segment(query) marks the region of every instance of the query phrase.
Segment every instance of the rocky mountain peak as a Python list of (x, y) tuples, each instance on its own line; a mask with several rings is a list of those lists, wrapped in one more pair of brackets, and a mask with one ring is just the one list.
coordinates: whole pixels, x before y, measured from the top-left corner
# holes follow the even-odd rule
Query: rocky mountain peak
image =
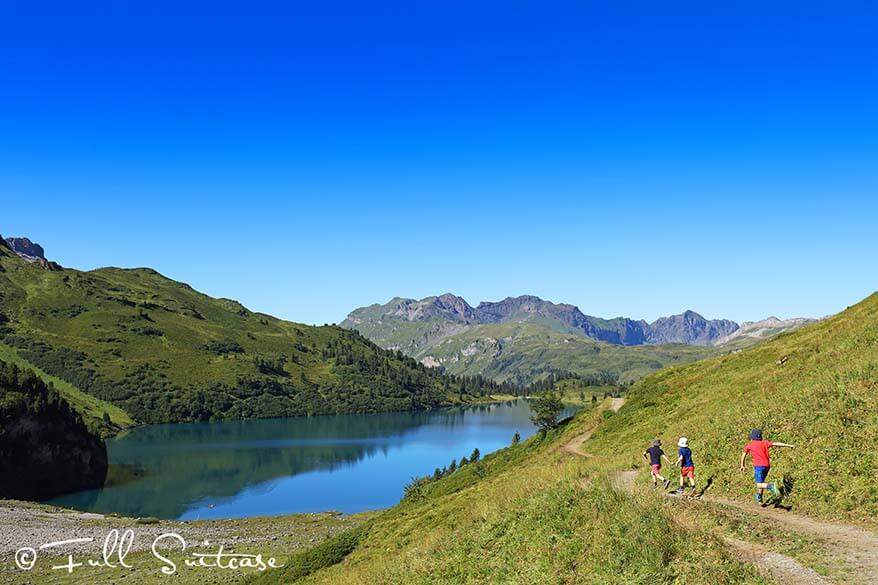
[[(510, 296), (498, 301), (483, 301), (473, 307), (463, 298), (450, 292), (417, 300), (397, 297), (385, 304), (360, 308), (350, 313), (344, 324), (358, 329), (368, 337), (384, 340), (390, 346), (420, 347), (471, 327), (500, 323), (532, 323), (618, 345), (644, 345), (676, 343), (703, 346), (713, 346), (740, 335), (752, 336), (751, 331), (766, 332), (800, 326), (804, 321), (787, 322), (772, 318), (749, 324), (744, 332), (737, 322), (725, 319), (708, 319), (690, 308), (678, 314), (660, 318), (651, 323), (624, 317), (606, 319), (585, 314), (576, 305), (547, 301), (535, 295)], [(399, 320), (436, 323), (431, 330), (418, 329), (416, 338), (399, 338), (398, 328), (392, 323)]]
[(42, 267), (49, 270), (59, 270), (61, 267), (57, 263), (47, 260), (42, 246), (26, 237), (9, 237), (3, 240), (6, 246), (21, 258), (28, 262), (38, 264)]
[(708, 320), (698, 313), (691, 310), (687, 310), (680, 314), (658, 319), (649, 326), (646, 337), (648, 343), (685, 343), (695, 345), (713, 345), (720, 339), (731, 334), (739, 328), (738, 324), (729, 320)]
[(445, 313), (450, 313), (465, 321), (470, 321), (475, 319), (475, 310), (469, 305), (465, 299), (451, 293), (445, 293), (436, 298), (434, 302), (435, 306), (441, 311)]
[(44, 249), (38, 244), (25, 237), (10, 237), (5, 240), (9, 248), (21, 257), (29, 261), (34, 262), (40, 259), (45, 260)]
[(742, 323), (738, 329), (718, 340), (717, 344), (724, 344), (742, 338), (765, 338), (782, 332), (794, 330), (814, 321), (813, 319), (805, 318), (795, 318), (783, 320), (773, 316), (759, 321), (750, 321)]

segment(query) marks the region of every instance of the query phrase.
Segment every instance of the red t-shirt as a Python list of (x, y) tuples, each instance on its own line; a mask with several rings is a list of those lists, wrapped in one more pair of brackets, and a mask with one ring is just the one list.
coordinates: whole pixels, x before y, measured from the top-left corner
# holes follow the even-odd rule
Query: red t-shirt
[(770, 466), (769, 448), (773, 445), (773, 441), (763, 440), (752, 440), (744, 447), (744, 452), (752, 455), (754, 467), (766, 467)]

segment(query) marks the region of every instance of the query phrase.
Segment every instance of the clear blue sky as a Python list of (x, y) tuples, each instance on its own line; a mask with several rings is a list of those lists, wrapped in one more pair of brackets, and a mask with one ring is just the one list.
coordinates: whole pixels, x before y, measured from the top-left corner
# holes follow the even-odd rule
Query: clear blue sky
[(878, 288), (878, 7), (862, 3), (452, 2), (87, 2), (4, 5), (0, 22), (0, 234), (29, 236), (45, 246), (50, 257), (69, 267), (150, 266), (210, 294), (237, 298), (252, 308), (302, 322), (338, 322), (353, 308), (399, 295), (418, 297), (452, 291), (473, 302), (526, 293), (575, 304), (591, 315), (651, 318), (692, 308), (709, 317), (819, 316), (845, 308)]

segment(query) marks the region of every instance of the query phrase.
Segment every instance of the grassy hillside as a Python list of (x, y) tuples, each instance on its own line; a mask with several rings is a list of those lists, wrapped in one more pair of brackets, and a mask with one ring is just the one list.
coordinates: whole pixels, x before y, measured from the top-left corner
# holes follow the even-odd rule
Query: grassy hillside
[(738, 473), (738, 459), (750, 428), (763, 427), (767, 438), (795, 444), (796, 450), (778, 450), (773, 454), (772, 476), (779, 481), (785, 474), (794, 483), (787, 502), (798, 512), (826, 517), (839, 517), (873, 523), (878, 515), (878, 455), (874, 446), (878, 443), (878, 293), (839, 314), (734, 354), (666, 370), (642, 380), (629, 391), (625, 408), (607, 420), (593, 437), (591, 450), (608, 455), (618, 466), (641, 465), (640, 454), (652, 436), (661, 436), (667, 445), (674, 445), (681, 434), (689, 437), (700, 478), (714, 477), (713, 492), (752, 499), (752, 472)]
[(447, 338), (414, 355), (418, 359), (428, 358), (433, 363), (439, 363), (449, 372), (462, 375), (480, 374), (498, 381), (508, 381), (520, 384), (530, 383), (550, 371), (565, 371), (587, 376), (598, 374), (609, 374), (623, 382), (636, 380), (665, 366), (687, 363), (718, 353), (718, 349), (678, 344), (668, 345), (620, 346), (593, 340), (578, 334), (557, 332), (545, 326), (531, 323), (503, 323), (477, 326)]
[[(878, 487), (875, 446), (878, 435), (878, 293), (834, 317), (741, 352), (664, 370), (635, 384), (619, 413), (590, 408), (557, 430), (503, 450), (414, 490), (398, 505), (358, 531), (326, 543), (291, 560), (288, 569), (253, 578), (254, 584), (293, 583), (761, 583), (753, 569), (731, 558), (721, 539), (729, 535), (770, 543), (819, 567), (829, 561), (821, 545), (801, 537), (779, 536), (761, 526), (758, 518), (704, 504), (688, 504), (647, 491), (645, 470), (632, 490), (618, 489), (607, 479), (619, 470), (644, 467), (640, 454), (652, 436), (661, 435), (670, 452), (681, 433), (691, 438), (699, 482), (714, 478), (709, 494), (724, 494), (745, 503), (752, 499), (752, 474), (737, 471), (739, 455), (750, 427), (762, 426), (770, 438), (797, 444), (796, 450), (776, 452), (772, 473), (793, 483), (786, 502), (795, 512), (830, 518), (844, 518), (875, 525)], [(596, 425), (596, 430), (584, 448), (596, 458), (574, 457), (559, 447)]]
[[(0, 342), (0, 359), (24, 369), (32, 371), (45, 382), (52, 385), (55, 389), (70, 405), (73, 409), (81, 414), (84, 420), (99, 431), (111, 431), (135, 425), (135, 423), (127, 413), (120, 408), (86, 393), (80, 389), (56, 376), (51, 375), (23, 359), (17, 352), (15, 348)], [(110, 421), (109, 428), (105, 428), (104, 417), (105, 412)]]
[[(333, 326), (311, 327), (252, 312), (234, 300), (211, 298), (152, 270), (107, 268), (85, 272), (70, 269), (51, 271), (23, 261), (6, 248), (0, 246), (0, 335), (6, 356), (26, 362), (66, 383), (58, 388), (86, 413), (108, 412), (110, 419), (125, 425), (127, 416), (140, 422), (153, 422), (432, 408), (468, 400), (501, 389), (480, 380), (454, 380), (397, 353), (385, 351), (355, 333)], [(124, 410), (103, 409), (102, 402), (88, 402), (87, 395)]]
[(253, 585), (280, 583), (357, 583), (432, 584), (501, 583), (532, 584), (559, 583), (764, 583), (753, 569), (734, 560), (713, 535), (681, 525), (651, 497), (612, 489), (601, 471), (589, 471), (592, 480), (584, 488), (580, 484), (587, 461), (561, 452), (559, 446), (596, 422), (595, 410), (580, 415), (565, 428), (500, 451), (428, 485), (363, 528), (323, 544), (289, 561), (285, 570), (268, 573), (247, 581)]

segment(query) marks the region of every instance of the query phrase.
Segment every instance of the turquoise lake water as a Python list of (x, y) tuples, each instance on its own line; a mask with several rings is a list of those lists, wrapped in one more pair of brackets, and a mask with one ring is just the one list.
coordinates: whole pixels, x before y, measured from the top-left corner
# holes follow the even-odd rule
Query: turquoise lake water
[(356, 512), (388, 507), (399, 501), (404, 486), (412, 477), (431, 474), (434, 469), (469, 455), (477, 446), (483, 455), (509, 445), (515, 432), (526, 438), (535, 432), (527, 403), (521, 400), (509, 403), (426, 412), (410, 412), (162, 425), (139, 428), (107, 442), (111, 469), (106, 487), (56, 498), (49, 503), (95, 512), (174, 519), (226, 518), (324, 511)]

